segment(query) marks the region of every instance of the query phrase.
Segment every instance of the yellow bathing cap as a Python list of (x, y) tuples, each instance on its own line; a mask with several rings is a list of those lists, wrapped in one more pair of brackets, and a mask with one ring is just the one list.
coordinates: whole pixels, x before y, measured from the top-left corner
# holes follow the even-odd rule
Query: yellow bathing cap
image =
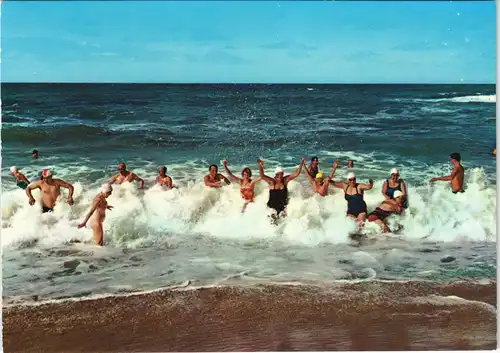
[(317, 173), (316, 175), (316, 179), (323, 178), (323, 174), (321, 173)]

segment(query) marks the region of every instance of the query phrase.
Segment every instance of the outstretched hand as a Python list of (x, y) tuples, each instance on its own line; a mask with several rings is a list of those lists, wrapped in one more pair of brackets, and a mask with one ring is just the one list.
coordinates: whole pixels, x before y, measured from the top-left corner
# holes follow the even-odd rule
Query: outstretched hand
[(112, 210), (113, 208), (113, 206), (109, 205), (106, 207), (108, 210)]
[(85, 223), (82, 223), (78, 225), (77, 228), (79, 229), (87, 226), (86, 225)]
[(338, 160), (335, 160), (333, 163), (333, 167), (336, 168), (337, 168), (339, 163), (338, 164)]
[(371, 179), (369, 179), (369, 184), (374, 184), (373, 180)]
[(433, 178), (429, 180), (430, 183), (434, 183), (437, 179), (435, 178)]
[(263, 167), (264, 165), (263, 161), (259, 159), (258, 158), (257, 162), (259, 166)]
[(222, 164), (225, 168), (227, 165), (227, 160), (223, 160), (222, 163)]

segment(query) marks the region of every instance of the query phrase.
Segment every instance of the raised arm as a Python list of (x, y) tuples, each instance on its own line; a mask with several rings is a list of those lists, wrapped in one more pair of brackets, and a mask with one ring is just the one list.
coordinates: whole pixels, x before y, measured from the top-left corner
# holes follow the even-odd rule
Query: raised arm
[(68, 183), (63, 180), (59, 179), (57, 179), (57, 185), (61, 187), (67, 188), (69, 191), (68, 200), (68, 202), (71, 206), (73, 203), (73, 198), (74, 188), (72, 184)]
[(384, 181), (382, 188), (382, 193), (385, 199), (386, 200), (390, 200), (390, 198), (387, 194), (387, 189), (388, 183), (387, 181), (388, 180)]
[(303, 167), (305, 163), (305, 158), (302, 158), (299, 166), (293, 174), (289, 175), (284, 178), (284, 183), (286, 184), (299, 176)]
[(31, 193), (31, 190), (38, 189), (40, 189), (40, 185), (41, 181), (39, 181), (28, 185), (25, 191), (29, 199), (29, 204), (32, 205), (36, 202), (35, 201)]
[(328, 178), (330, 179), (328, 180), (333, 180), (333, 178), (335, 174), (336, 170), (338, 166), (338, 162), (339, 161), (335, 160), (332, 166), (332, 169)]
[(81, 228), (86, 226), (86, 224), (90, 218), (97, 208), (99, 204), (100, 200), (98, 199), (94, 199), (94, 201), (92, 207), (86, 216), (84, 220), (81, 224), (78, 225), (78, 228)]
[(455, 167), (451, 173), (450, 175), (441, 177), (436, 177), (431, 179), (430, 182), (441, 181), (450, 181), (457, 175), (459, 171), (457, 167)]
[(241, 184), (242, 180), (242, 179), (237, 177), (231, 173), (227, 166), (227, 162), (225, 159), (222, 163), (225, 170), (231, 179), (236, 182)]
[(250, 184), (250, 186), (254, 186), (257, 182), (261, 181), (263, 179), (260, 177), (253, 179), (252, 180)]
[(262, 161), (261, 160), (257, 160), (259, 171), (259, 175), (261, 180), (263, 180), (269, 184), (270, 185), (272, 185), (274, 183), (274, 179), (264, 174), (264, 166)]
[(369, 183), (367, 184), (359, 184), (359, 189), (362, 190), (369, 190), (373, 188), (373, 180), (371, 179), (369, 179)]
[(311, 185), (314, 185), (314, 180), (307, 167), (303, 169), (305, 170), (304, 171), (307, 178)]
[(332, 179), (330, 183), (330, 185), (332, 185), (337, 188), (344, 189), (345, 189), (346, 185), (344, 182), (337, 182)]

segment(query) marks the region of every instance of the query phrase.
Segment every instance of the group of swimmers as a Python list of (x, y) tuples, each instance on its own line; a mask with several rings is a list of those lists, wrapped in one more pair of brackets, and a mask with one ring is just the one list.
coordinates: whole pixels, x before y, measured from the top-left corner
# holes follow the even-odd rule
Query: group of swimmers
[[(221, 163), (230, 179), (240, 185), (241, 198), (245, 201), (241, 212), (244, 213), (248, 204), (254, 201), (254, 188), (257, 182), (262, 181), (268, 183), (269, 195), (267, 206), (271, 212), (270, 216), (275, 224), (278, 219), (286, 216), (286, 208), (289, 202), (288, 191), (288, 183), (297, 178), (304, 169), (305, 175), (312, 187), (312, 191), (322, 197), (327, 196), (330, 185), (343, 190), (347, 206), (346, 215), (358, 222), (359, 227), (363, 226), (365, 221), (374, 222), (380, 226), (383, 232), (391, 232), (386, 222), (387, 218), (392, 215), (401, 215), (408, 206), (407, 191), (405, 183), (401, 178), (397, 168), (391, 168), (390, 177), (384, 181), (382, 188), (384, 201), (369, 214), (364, 199), (364, 192), (373, 188), (373, 180), (369, 179), (368, 184), (358, 183), (355, 173), (349, 171), (346, 182), (333, 180), (339, 161), (334, 161), (330, 174), (325, 178), (319, 170), (319, 157), (313, 157), (309, 165), (304, 168), (306, 160), (303, 158), (294, 173), (285, 176), (282, 167), (275, 168), (274, 176), (269, 176), (264, 173), (264, 164), (262, 160), (257, 160), (259, 174), (258, 178), (252, 179), (252, 171), (246, 166), (241, 172), (241, 178), (234, 175), (229, 169), (225, 160)], [(40, 189), (42, 212), (52, 212), (61, 193), (61, 187), (69, 189), (67, 204), (73, 205), (74, 186), (62, 179), (55, 179), (49, 169), (42, 169), (39, 180), (31, 182), (15, 167), (11, 167), (10, 172), (14, 176), (19, 187), (26, 190), (29, 204), (33, 205), (35, 201), (31, 192), (36, 189)], [(144, 188), (144, 180), (131, 171), (127, 170), (125, 163), (120, 162), (117, 167), (118, 173), (111, 178), (106, 184), (102, 185), (100, 191), (95, 197), (91, 208), (79, 228), (84, 227), (93, 215), (91, 225), (95, 241), (99, 245), (103, 245), (103, 224), (107, 210), (114, 208), (105, 201), (113, 192), (112, 184), (116, 183), (121, 184), (125, 182), (138, 182), (140, 190)], [(452, 193), (463, 193), (464, 171), (459, 153), (451, 153), (450, 158), (453, 170), (450, 175), (432, 178), (429, 182), (442, 181), (450, 181)], [(204, 178), (204, 185), (211, 188), (219, 188), (225, 184), (230, 185), (231, 181), (218, 171), (218, 166), (214, 164), (209, 166), (209, 172)], [(167, 169), (164, 165), (158, 169), (158, 175), (155, 182), (166, 190), (175, 188), (171, 177), (167, 175)], [(348, 161), (348, 168), (353, 167), (353, 161)], [(38, 158), (38, 153), (32, 158)]]

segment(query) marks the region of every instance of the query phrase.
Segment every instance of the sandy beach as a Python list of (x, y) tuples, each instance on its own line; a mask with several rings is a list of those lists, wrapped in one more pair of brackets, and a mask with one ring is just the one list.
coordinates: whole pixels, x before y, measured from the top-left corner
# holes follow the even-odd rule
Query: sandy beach
[(122, 296), (47, 303), (19, 304), (4, 307), (3, 316), (5, 352), (61, 352), (222, 351), (289, 350), (429, 350), (496, 349), (496, 282), (485, 284), (464, 282), (442, 285), (424, 282), (384, 283), (379, 281), (323, 287), (299, 285), (257, 285), (245, 287), (218, 287), (159, 291)]

